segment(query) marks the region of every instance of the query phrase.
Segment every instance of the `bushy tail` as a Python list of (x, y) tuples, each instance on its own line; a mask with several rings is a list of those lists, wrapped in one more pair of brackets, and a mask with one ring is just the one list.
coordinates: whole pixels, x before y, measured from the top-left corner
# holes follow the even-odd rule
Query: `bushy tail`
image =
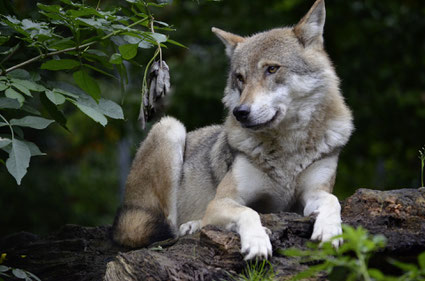
[(151, 244), (154, 242), (163, 240), (175, 237), (175, 236), (171, 228), (162, 211), (135, 206), (127, 206), (123, 205), (118, 211), (113, 224), (112, 231), (113, 240), (119, 244), (133, 248), (146, 246)]

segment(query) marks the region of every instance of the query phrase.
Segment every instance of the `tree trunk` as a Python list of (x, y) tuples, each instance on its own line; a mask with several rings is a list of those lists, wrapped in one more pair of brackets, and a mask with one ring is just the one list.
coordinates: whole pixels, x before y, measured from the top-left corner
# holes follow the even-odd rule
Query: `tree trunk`
[[(23, 232), (10, 235), (0, 240), (0, 253), (7, 253), (6, 265), (27, 270), (35, 274), (44, 281), (55, 280), (110, 280), (231, 280), (230, 275), (236, 276), (246, 265), (240, 252), (240, 240), (238, 234), (213, 226), (207, 226), (196, 234), (160, 242), (147, 248), (132, 250), (121, 247), (113, 243), (110, 238), (110, 226), (92, 227), (85, 227), (74, 225), (66, 225), (56, 233), (41, 238), (33, 234)], [(362, 225), (373, 234), (384, 234), (388, 239), (388, 245), (378, 256), (390, 256), (409, 261), (413, 260), (420, 252), (425, 251), (425, 188), (384, 191), (361, 189), (342, 203), (342, 217), (344, 223), (355, 226)], [(276, 279), (285, 280), (301, 270), (306, 269), (307, 265), (299, 264), (295, 260), (277, 254), (276, 250), (294, 246), (303, 248), (312, 233), (314, 219), (291, 213), (261, 214), (262, 223), (272, 231), (270, 238), (275, 252), (270, 261), (276, 274)], [(326, 279), (324, 275), (315, 279)]]

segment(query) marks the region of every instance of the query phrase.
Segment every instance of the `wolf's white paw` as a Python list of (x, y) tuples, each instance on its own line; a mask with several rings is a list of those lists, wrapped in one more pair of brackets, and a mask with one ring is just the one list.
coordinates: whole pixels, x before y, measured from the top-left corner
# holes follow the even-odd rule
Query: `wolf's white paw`
[(271, 243), (269, 237), (266, 232), (265, 228), (260, 228), (262, 229), (240, 232), (241, 240), (241, 253), (245, 255), (244, 260), (250, 260), (254, 258), (266, 259), (272, 256), (272, 248)]
[[(331, 240), (331, 238), (337, 235), (342, 235), (341, 222), (339, 215), (335, 216), (327, 216), (324, 214), (319, 213), (316, 218), (314, 226), (313, 233), (310, 240), (314, 240), (324, 242)], [(342, 238), (339, 238), (332, 241), (332, 245), (337, 249), (343, 242)]]
[(201, 221), (199, 220), (193, 220), (195, 221), (190, 221), (185, 223), (180, 226), (179, 231), (180, 236), (182, 236), (195, 233), (197, 231), (201, 228)]

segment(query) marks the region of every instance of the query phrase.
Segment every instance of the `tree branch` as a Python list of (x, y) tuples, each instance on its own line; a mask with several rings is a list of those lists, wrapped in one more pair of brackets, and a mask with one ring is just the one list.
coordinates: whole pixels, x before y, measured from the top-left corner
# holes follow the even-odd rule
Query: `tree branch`
[[(81, 45), (73, 47), (44, 54), (39, 55), (28, 60), (11, 67), (1, 72), (1, 75), (4, 75), (14, 70), (39, 60), (43, 58), (52, 56), (85, 48), (90, 46), (101, 41), (105, 40), (122, 32), (127, 31), (125, 30), (118, 30), (104, 36), (100, 40), (91, 42)], [(145, 18), (137, 21), (129, 25), (127, 28), (130, 28), (143, 22), (149, 19), (150, 18)]]

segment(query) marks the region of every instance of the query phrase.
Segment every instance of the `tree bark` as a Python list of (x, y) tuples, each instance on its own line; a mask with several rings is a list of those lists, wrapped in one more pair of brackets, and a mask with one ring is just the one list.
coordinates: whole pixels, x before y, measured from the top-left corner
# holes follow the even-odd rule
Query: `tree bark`
[[(65, 225), (61, 230), (45, 237), (39, 237), (33, 234), (23, 232), (10, 235), (0, 240), (0, 253), (7, 253), (6, 265), (27, 270), (35, 274), (44, 281), (55, 280), (107, 280), (231, 280), (230, 275), (234, 276), (241, 272), (246, 264), (240, 252), (240, 240), (238, 234), (213, 226), (207, 226), (196, 234), (160, 242), (145, 248), (135, 250), (127, 249), (113, 243), (110, 237), (110, 226), (88, 227), (73, 225)], [(355, 226), (362, 225), (373, 234), (383, 234), (389, 239), (385, 249), (378, 254), (380, 258), (390, 256), (407, 261), (413, 260), (420, 252), (425, 251), (425, 188), (384, 191), (361, 189), (342, 203), (342, 217), (344, 223)], [(314, 222), (313, 218), (285, 212), (277, 214), (261, 214), (262, 223), (272, 231), (271, 238), (274, 254), (270, 261), (276, 274), (276, 280), (286, 280), (301, 270), (306, 269), (308, 265), (296, 263), (296, 260), (279, 255), (276, 250), (294, 246), (302, 248), (310, 238)], [(314, 280), (327, 279), (324, 275)]]

